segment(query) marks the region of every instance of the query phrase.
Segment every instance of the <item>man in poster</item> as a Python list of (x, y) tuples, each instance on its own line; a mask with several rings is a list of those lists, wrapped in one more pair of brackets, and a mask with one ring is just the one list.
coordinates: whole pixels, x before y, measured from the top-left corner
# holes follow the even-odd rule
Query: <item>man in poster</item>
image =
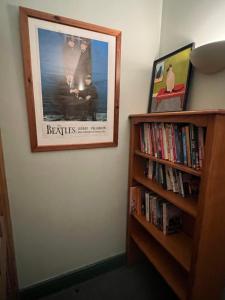
[(77, 109), (81, 111), (82, 116), (82, 120), (87, 120), (87, 116), (90, 115), (92, 119), (92, 121), (96, 121), (96, 117), (97, 97), (98, 99), (96, 87), (92, 84), (92, 79), (90, 74), (89, 74), (85, 76), (84, 83), (85, 81), (85, 86), (84, 90), (80, 90), (80, 92), (78, 89), (70, 90), (70, 92), (75, 94), (78, 99), (78, 103), (76, 105)]
[[(96, 88), (92, 86), (91, 71), (91, 60), (89, 40), (87, 39), (80, 39), (77, 37), (71, 35), (67, 35), (63, 49), (63, 53), (64, 71), (65, 75), (64, 79), (59, 82), (57, 91), (56, 96), (61, 112), (63, 115), (64, 120), (79, 120), (86, 121), (88, 117), (89, 111), (91, 114), (93, 122), (96, 120), (96, 103), (97, 93)], [(85, 91), (81, 91), (84, 89), (85, 87)], [(93, 113), (90, 111), (94, 111)]]
[(85, 81), (85, 76), (89, 75), (87, 74), (92, 74), (91, 56), (91, 52), (90, 41), (91, 40), (82, 38), (80, 42), (80, 53), (78, 63), (75, 70), (74, 75), (74, 86), (79, 89), (81, 89), (84, 87)]
[[(81, 50), (78, 43), (78, 39), (75, 36), (71, 35), (66, 35), (65, 38), (65, 43), (63, 49), (63, 56), (64, 70), (66, 78), (69, 79), (66, 77), (70, 76), (74, 77), (80, 57), (81, 53)], [(72, 79), (72, 83), (74, 81), (73, 77)]]

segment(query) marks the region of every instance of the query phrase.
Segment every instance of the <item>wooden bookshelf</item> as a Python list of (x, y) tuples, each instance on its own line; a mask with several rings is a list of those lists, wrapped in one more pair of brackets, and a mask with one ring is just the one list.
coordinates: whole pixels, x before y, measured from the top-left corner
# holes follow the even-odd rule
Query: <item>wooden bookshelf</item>
[[(225, 161), (224, 157), (225, 153), (225, 110), (211, 110), (205, 111), (175, 112), (132, 115), (130, 119), (131, 124), (130, 135), (129, 180), (127, 242), (127, 255), (129, 264), (137, 262), (141, 253), (145, 255), (171, 287), (181, 300), (204, 300), (221, 299), (225, 286), (225, 236), (224, 232), (225, 226)], [(185, 165), (157, 158), (141, 151), (140, 142), (140, 126), (147, 122), (190, 124), (205, 128), (206, 132), (203, 167), (200, 171)], [(146, 220), (145, 215), (130, 214), (130, 187), (139, 186), (155, 193), (182, 210), (185, 217), (182, 230), (176, 234), (165, 235), (154, 225)], [(145, 176), (145, 163), (148, 159), (189, 174), (198, 177), (200, 181), (199, 193), (197, 198), (185, 197), (163, 188), (163, 186)]]

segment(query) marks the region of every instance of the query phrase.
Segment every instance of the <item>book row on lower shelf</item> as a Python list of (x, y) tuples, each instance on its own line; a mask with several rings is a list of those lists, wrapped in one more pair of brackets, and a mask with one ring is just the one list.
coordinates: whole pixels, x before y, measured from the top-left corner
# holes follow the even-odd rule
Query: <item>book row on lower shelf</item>
[(164, 233), (165, 235), (175, 233), (181, 229), (182, 225), (182, 211), (178, 208), (164, 199), (154, 193), (143, 188), (144, 187), (136, 186), (130, 188), (130, 214), (138, 216), (145, 216), (146, 221), (151, 223)]
[(191, 196), (193, 197), (197, 197), (199, 192), (200, 178), (173, 168), (147, 159), (146, 161), (145, 176), (150, 179), (153, 180), (162, 185), (163, 188), (169, 191), (172, 191), (179, 194), (183, 197)]
[(153, 156), (157, 158), (168, 160), (172, 162), (181, 163), (190, 167), (197, 169), (201, 169), (203, 164), (204, 155), (204, 151), (205, 137), (206, 131), (204, 127), (197, 127), (192, 124), (184, 124), (162, 123), (157, 123), (154, 122), (150, 123), (142, 123), (140, 126), (140, 150), (143, 152)]

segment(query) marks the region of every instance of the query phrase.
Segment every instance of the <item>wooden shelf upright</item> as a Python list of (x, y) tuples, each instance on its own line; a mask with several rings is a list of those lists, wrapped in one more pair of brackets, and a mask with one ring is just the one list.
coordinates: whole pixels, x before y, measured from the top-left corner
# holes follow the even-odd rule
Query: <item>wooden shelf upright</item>
[[(130, 143), (128, 197), (127, 255), (128, 263), (132, 264), (136, 262), (141, 253), (145, 255), (175, 292), (179, 299), (186, 300), (220, 300), (225, 294), (225, 180), (225, 110), (208, 110), (204, 111), (190, 111), (130, 115)], [(145, 123), (158, 123), (191, 124), (205, 128), (206, 132), (203, 167), (200, 171), (184, 165), (157, 158), (142, 152), (140, 148), (140, 126)], [(155, 193), (169, 202), (181, 209), (184, 215), (184, 224), (181, 232), (169, 235), (165, 235), (151, 223), (146, 221), (145, 216), (130, 214), (130, 187), (140, 186)], [(151, 160), (199, 178), (200, 182), (199, 194), (197, 198), (185, 198), (174, 192), (165, 190), (161, 185), (146, 177), (144, 173), (144, 166), (147, 159)]]

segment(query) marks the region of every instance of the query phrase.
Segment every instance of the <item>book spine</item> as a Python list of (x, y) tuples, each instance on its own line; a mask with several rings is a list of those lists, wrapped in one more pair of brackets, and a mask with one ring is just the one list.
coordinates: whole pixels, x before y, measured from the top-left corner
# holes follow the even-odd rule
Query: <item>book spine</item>
[(185, 126), (186, 137), (186, 141), (187, 157), (187, 163), (188, 167), (191, 167), (192, 166), (191, 157), (191, 151), (190, 136), (190, 130), (189, 126)]
[(166, 232), (167, 222), (167, 207), (166, 209), (167, 204), (165, 201), (163, 204), (163, 232), (165, 236), (166, 234), (167, 230)]
[(168, 167), (169, 174), (172, 185), (172, 188), (173, 192), (176, 192), (175, 183), (173, 173), (173, 169), (170, 167)]
[(153, 141), (153, 145), (154, 155), (157, 159), (157, 147), (156, 144), (157, 146), (156, 139), (156, 134), (155, 123), (152, 123), (152, 129)]
[(195, 168), (196, 168), (196, 147), (195, 138), (194, 129), (194, 125), (191, 124), (190, 127), (190, 135), (191, 151), (191, 155), (192, 167)]
[(146, 208), (145, 207), (145, 191), (143, 190), (141, 190), (141, 215), (145, 215)]
[(163, 179), (163, 186), (166, 190), (167, 189), (167, 185), (166, 174), (165, 165), (162, 165), (162, 169)]
[(157, 202), (156, 197), (153, 197), (152, 200), (152, 215), (153, 219), (152, 217), (153, 223), (155, 226), (157, 222), (156, 211), (156, 200)]
[(152, 140), (151, 127), (151, 123), (149, 123), (148, 131), (149, 145), (149, 153), (151, 156), (153, 152), (152, 149)]
[(172, 170), (173, 177), (174, 179), (175, 193), (179, 193), (179, 189), (177, 177), (176, 171), (177, 170), (173, 169)]
[(181, 159), (180, 146), (179, 137), (178, 126), (176, 125), (174, 125), (174, 133), (175, 145), (176, 161), (177, 163), (181, 163)]
[(144, 123), (143, 125), (144, 137), (144, 153), (147, 153), (147, 146), (146, 131), (146, 125), (148, 124)]
[(157, 156), (158, 158), (162, 158), (162, 153), (161, 144), (160, 129), (157, 123), (156, 126), (156, 130), (157, 142), (156, 146), (157, 144)]
[(160, 219), (161, 215), (160, 208), (160, 200), (157, 199), (156, 202), (156, 227), (159, 228), (160, 228)]
[(149, 161), (148, 166), (148, 176), (147, 177), (152, 180), (153, 178), (153, 161), (149, 160), (148, 163)]
[(172, 129), (172, 124), (169, 124), (168, 126), (169, 138), (169, 142), (170, 156), (170, 161), (174, 162), (173, 148)]
[(155, 197), (152, 195), (150, 195), (150, 220), (153, 225), (153, 221), (154, 217), (153, 214), (154, 202), (153, 204), (154, 200), (153, 198)]
[(165, 125), (166, 124), (162, 123), (162, 129), (163, 143), (164, 155), (164, 159), (168, 160), (168, 150), (167, 143), (166, 130)]
[(165, 127), (166, 135), (166, 140), (167, 146), (168, 160), (171, 161), (170, 147), (169, 138), (169, 126), (167, 123)]
[(150, 220), (150, 216), (149, 203), (149, 194), (147, 191), (145, 194), (145, 201), (146, 215), (146, 219), (149, 223)]
[(135, 195), (136, 191), (136, 187), (130, 187), (130, 194), (129, 203), (130, 201), (129, 206), (129, 213), (131, 214), (136, 213), (136, 197)]
[(149, 128), (149, 124), (147, 123), (145, 123), (145, 141), (146, 147), (145, 152), (149, 154), (150, 149), (149, 151), (150, 146), (149, 143), (150, 142), (149, 139), (149, 133), (148, 135)]
[(159, 128), (159, 132), (160, 144), (161, 154), (161, 158), (164, 159), (165, 157), (164, 149), (163, 136), (163, 128), (162, 130), (163, 124), (161, 123), (158, 128)]
[(204, 129), (201, 127), (199, 127), (198, 130), (198, 140), (199, 148), (198, 146), (199, 150), (199, 165), (201, 169), (203, 165), (204, 153)]
[(181, 193), (182, 197), (185, 197), (184, 189), (183, 185), (182, 172), (179, 172), (179, 180)]
[(174, 172), (176, 180), (177, 186), (177, 191), (181, 196), (181, 189), (179, 175), (179, 171), (175, 170), (174, 171), (176, 172)]
[(167, 190), (173, 190), (172, 183), (170, 177), (169, 168), (170, 167), (166, 166), (165, 167), (166, 178)]
[(200, 168), (199, 157), (198, 137), (198, 127), (194, 126), (194, 135), (195, 145), (195, 149), (196, 165), (196, 169), (199, 169)]
[(156, 182), (160, 182), (159, 177), (159, 167), (158, 163), (155, 163), (155, 175), (154, 180), (155, 178)]
[(186, 166), (188, 164), (187, 159), (187, 147), (186, 138), (186, 134), (185, 127), (182, 127), (182, 141), (183, 157), (183, 162)]
[(177, 160), (176, 153), (176, 149), (175, 134), (174, 126), (172, 123), (171, 127), (172, 137), (172, 146), (173, 152), (172, 150), (173, 154), (173, 162), (176, 162)]
[(153, 223), (152, 222), (152, 198), (150, 194), (149, 195), (149, 222)]
[(140, 188), (138, 189), (137, 190), (137, 200), (136, 204), (137, 202), (136, 211), (137, 215), (140, 216), (141, 214), (141, 192)]

